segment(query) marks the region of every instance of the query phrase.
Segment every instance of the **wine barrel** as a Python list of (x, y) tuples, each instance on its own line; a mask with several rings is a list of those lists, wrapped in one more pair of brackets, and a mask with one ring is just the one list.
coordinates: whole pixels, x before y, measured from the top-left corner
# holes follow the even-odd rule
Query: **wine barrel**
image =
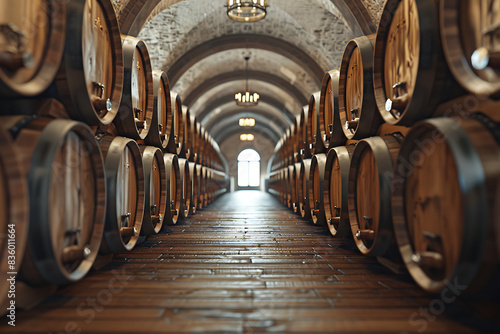
[[(20, 268), (22, 259), (25, 251), (28, 234), (28, 219), (29, 215), (28, 190), (26, 174), (19, 160), (18, 154), (9, 133), (0, 128), (0, 164), (0, 268), (6, 272), (18, 272)], [(2, 309), (0, 316), (6, 312), (9, 303), (8, 294), (10, 283), (5, 279), (0, 282), (0, 305)]]
[(191, 118), (190, 111), (188, 107), (184, 105), (182, 105), (182, 125), (184, 128), (184, 149), (185, 150), (181, 151), (180, 156), (186, 158), (184, 159), (190, 160), (193, 147), (192, 146), (191, 120), (192, 122)]
[(349, 220), (348, 201), (348, 179), (351, 159), (355, 145), (351, 145), (334, 147), (329, 150), (326, 161), (324, 178), (325, 182), (324, 200), (325, 216), (328, 229), (333, 236), (349, 239), (352, 234)]
[(301, 128), (301, 114), (300, 114), (295, 117), (294, 122), (295, 130), (292, 144), (293, 158), (293, 163), (298, 163), (301, 159), (300, 151), (302, 138), (302, 134), (303, 132)]
[[(66, 284), (80, 280), (90, 269), (97, 255), (103, 234), (106, 200), (105, 176), (102, 157), (98, 145), (90, 128), (85, 124), (75, 121), (32, 116), (11, 118), (12, 123), (8, 126), (15, 140), (16, 150), (27, 173), (30, 209), (27, 247), (18, 277), (31, 285), (38, 286), (49, 284)], [(21, 235), (22, 227), (19, 226), (20, 231), (15, 233)]]
[(190, 157), (192, 162), (198, 163), (199, 156), (200, 150), (199, 136), (200, 126), (195, 115), (191, 115), (190, 127), (191, 139), (191, 155)]
[(203, 192), (202, 197), (203, 195), (203, 207), (205, 207), (209, 204), (208, 201), (208, 188), (207, 186), (209, 182), (209, 174), (208, 167), (204, 166), (202, 168), (202, 174), (201, 174), (204, 181), (203, 182), (203, 186), (202, 188)]
[(442, 45), (447, 62), (455, 78), (463, 88), (476, 95), (489, 96), (498, 99), (500, 91), (499, 49), (497, 32), (500, 21), (498, 2), (494, 1), (446, 0), (440, 2), (440, 27), (442, 39)]
[(29, 0), (19, 0), (14, 3), (5, 0), (0, 3), (0, 96), (33, 96), (42, 93), (53, 81), (57, 73), (63, 55), (66, 26), (66, 4), (56, 0), (35, 1)]
[(371, 36), (362, 36), (349, 41), (344, 50), (341, 63), (339, 82), (339, 95), (338, 99), (339, 107), (339, 114), (344, 134), (349, 139), (361, 139), (376, 134), (378, 128), (383, 121), (377, 109), (373, 87), (373, 46), (374, 38)]
[(134, 140), (128, 138), (105, 135), (100, 138), (100, 146), (105, 162), (107, 193), (106, 217), (103, 240), (100, 250), (102, 254), (125, 252), (132, 250), (135, 246), (140, 234), (144, 213), (145, 194), (144, 175), (143, 164), (140, 149)]
[(204, 200), (205, 184), (205, 180), (203, 176), (203, 170), (202, 172), (203, 167), (202, 165), (197, 163), (196, 166), (196, 171), (198, 179), (198, 200), (197, 198), (198, 204), (198, 209), (200, 210), (204, 208)]
[(293, 210), (293, 203), (295, 195), (294, 194), (294, 180), (293, 182), (295, 171), (293, 163), (292, 165), (287, 166), (288, 171), (287, 176), (287, 201), (286, 205), (288, 208)]
[(299, 209), (300, 204), (299, 189), (300, 182), (299, 180), (300, 176), (301, 164), (300, 162), (296, 162), (293, 166), (294, 166), (294, 169), (292, 179), (292, 208), (294, 212), (295, 213), (299, 213), (300, 207)]
[(403, 260), (413, 278), (425, 290), (431, 292), (439, 292), (452, 283), (460, 293), (477, 290), (491, 278), (492, 271), (498, 267), (498, 243), (495, 247), (494, 229), (499, 217), (494, 215), (498, 202), (498, 193), (500, 177), (500, 135), (497, 127), (495, 135), (487, 129), (495, 128), (481, 119), (464, 118), (460, 119), (448, 118), (425, 120), (412, 127), (402, 145), (397, 161), (392, 191), (393, 203), (392, 208), (395, 234)]
[(311, 215), (310, 200), (309, 198), (310, 194), (310, 189), (309, 191), (310, 185), (309, 179), (311, 164), (311, 159), (305, 159), (301, 161), (300, 176), (300, 180), (301, 186), (297, 189), (299, 189), (299, 194), (300, 201), (299, 206), (301, 217), (308, 219), (312, 219)]
[(157, 70), (152, 70), (153, 84), (153, 94), (154, 98), (153, 105), (153, 114), (151, 122), (151, 127), (144, 141), (149, 145), (158, 147), (165, 151), (166, 150), (170, 140), (173, 140), (172, 131), (172, 111), (170, 90), (170, 86), (168, 78), (165, 72)]
[(162, 150), (156, 147), (146, 146), (141, 146), (140, 150), (142, 154), (142, 159), (144, 171), (145, 198), (144, 203), (144, 216), (141, 229), (141, 235), (151, 235), (159, 233), (163, 225), (164, 213), (166, 209), (167, 197), (167, 180), (164, 160)]
[(151, 63), (148, 51), (144, 42), (137, 38), (130, 36), (122, 35), (122, 40), (124, 69), (123, 90), (118, 113), (114, 121), (118, 134), (138, 140), (145, 139), (150, 129), (153, 116), (154, 95), (153, 90), (153, 80)]
[(169, 225), (173, 225), (177, 223), (180, 215), (181, 204), (182, 188), (179, 165), (178, 157), (174, 154), (169, 153), (165, 153), (163, 157), (165, 166), (167, 181), (167, 204), (164, 217), (164, 221)]
[(192, 191), (190, 173), (189, 167), (188, 160), (183, 158), (179, 158), (179, 165), (181, 184), (181, 193), (180, 218), (187, 218), (191, 212), (191, 203)]
[(299, 134), (299, 147), (298, 145), (300, 155), (302, 160), (311, 158), (310, 144), (308, 135), (309, 121), (309, 106), (307, 105), (302, 107), (300, 117), (300, 126), (301, 131)]
[(311, 217), (314, 224), (322, 225), (326, 226), (326, 222), (324, 198), (324, 193), (328, 192), (328, 188), (324, 188), (324, 180), (326, 160), (326, 154), (320, 153), (321, 154), (316, 154), (312, 157), (311, 162), (309, 178), (309, 205), (311, 213)]
[(375, 96), (379, 112), (387, 123), (408, 126), (413, 124), (417, 121), (431, 116), (439, 103), (463, 94), (462, 90), (453, 78), (446, 63), (441, 44), (439, 26), (438, 2), (431, 0), (390, 0), (385, 3), (382, 15), (385, 19), (380, 21), (377, 32), (374, 54), (374, 67), (373, 71)]
[(188, 163), (190, 174), (191, 190), (191, 206), (192, 214), (195, 214), (198, 207), (199, 191), (199, 183), (198, 172), (196, 163), (192, 162)]
[(281, 175), (281, 201), (283, 205), (288, 206), (288, 192), (289, 190), (288, 185), (289, 171), (287, 167), (284, 167), (280, 170), (282, 170)]
[(308, 107), (306, 137), (305, 141), (309, 143), (309, 148), (312, 155), (325, 152), (326, 150), (321, 137), (319, 116), (320, 102), (320, 96), (321, 92), (319, 91), (314, 93), (310, 97)]
[(319, 121), (320, 133), (323, 145), (326, 149), (337, 146), (344, 145), (346, 138), (342, 129), (342, 125), (340, 119), (338, 97), (339, 99), (339, 83), (340, 71), (337, 69), (326, 72), (324, 76), (321, 87), (319, 114)]
[(65, 36), (65, 45), (63, 59), (54, 85), (49, 88), (47, 94), (62, 101), (69, 116), (74, 119), (80, 120), (92, 125), (108, 124), (112, 122), (117, 114), (122, 96), (123, 78), (123, 57), (120, 32), (113, 6), (110, 0), (66, 0), (67, 20)]
[(348, 206), (351, 229), (358, 250), (365, 255), (392, 257), (397, 255), (397, 249), (394, 241), (391, 212), (391, 187), (393, 168), (402, 139), (400, 135), (396, 134), (382, 137), (371, 137), (358, 142), (352, 156), (348, 180)]
[(174, 146), (172, 151), (169, 151), (169, 153), (173, 153), (180, 156), (181, 153), (184, 149), (184, 136), (185, 136), (184, 132), (182, 102), (180, 95), (174, 92), (171, 92), (172, 108), (173, 125), (174, 141)]

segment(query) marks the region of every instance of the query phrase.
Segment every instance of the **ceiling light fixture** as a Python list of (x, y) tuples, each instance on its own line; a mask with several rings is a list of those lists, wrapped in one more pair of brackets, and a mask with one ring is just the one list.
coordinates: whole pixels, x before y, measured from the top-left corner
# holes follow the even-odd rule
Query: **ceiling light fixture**
[(230, 19), (241, 22), (254, 22), (262, 19), (267, 15), (266, 7), (268, 7), (266, 0), (227, 0), (227, 14)]
[(251, 127), (255, 126), (255, 119), (251, 118), (240, 118), (239, 121), (239, 126), (242, 127)]
[(253, 141), (254, 139), (254, 135), (252, 134), (241, 134), (240, 136), (240, 140), (243, 141)]
[(236, 93), (235, 96), (236, 104), (239, 106), (245, 107), (249, 107), (256, 106), (260, 97), (260, 95), (256, 93), (253, 93), (249, 92), (248, 85), (248, 63), (249, 57), (247, 56), (243, 59), (245, 59), (246, 63), (245, 73), (246, 81), (245, 91), (243, 92)]

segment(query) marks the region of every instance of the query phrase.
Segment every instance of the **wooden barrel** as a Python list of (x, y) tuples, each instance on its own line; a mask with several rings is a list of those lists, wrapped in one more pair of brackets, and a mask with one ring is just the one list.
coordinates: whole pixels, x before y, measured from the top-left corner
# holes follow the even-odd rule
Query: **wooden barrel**
[(339, 146), (345, 144), (346, 138), (342, 129), (342, 125), (340, 119), (338, 98), (339, 90), (339, 83), (340, 71), (336, 69), (326, 72), (324, 76), (321, 87), (319, 114), (319, 125), (321, 138), (323, 142), (323, 146), (327, 149), (331, 147)]
[(316, 154), (312, 157), (311, 162), (309, 178), (309, 205), (311, 213), (311, 217), (314, 224), (322, 225), (326, 226), (326, 222), (324, 198), (324, 193), (328, 192), (328, 188), (324, 188), (324, 180), (326, 160), (326, 154), (320, 153), (321, 154)]
[(205, 166), (206, 162), (205, 163), (206, 157), (206, 144), (205, 135), (206, 131), (204, 127), (200, 124), (198, 122), (199, 126), (199, 142), (198, 147), (199, 151), (199, 155), (197, 163), (198, 163), (203, 166)]
[(209, 204), (208, 201), (208, 186), (207, 188), (209, 181), (209, 172), (208, 167), (204, 166), (202, 168), (202, 178), (204, 179), (203, 184), (204, 186), (202, 187), (203, 193), (203, 207), (205, 207)]
[(282, 170), (281, 175), (281, 201), (283, 205), (288, 206), (288, 193), (289, 189), (288, 178), (289, 171), (288, 167), (284, 167), (280, 170)]
[(135, 141), (131, 139), (122, 137), (113, 137), (106, 135), (100, 138), (100, 146), (105, 162), (107, 193), (107, 197), (106, 218), (103, 241), (101, 245), (100, 252), (104, 254), (124, 252), (132, 250), (135, 246), (140, 234), (144, 213), (145, 196), (144, 173), (141, 153), (139, 147)]
[(375, 95), (379, 112), (387, 123), (407, 126), (411, 125), (417, 121), (431, 116), (439, 103), (440, 103), (464, 93), (453, 79), (445, 60), (441, 46), (439, 26), (438, 2), (431, 0), (388, 0), (385, 5), (382, 15), (385, 19), (380, 21), (378, 28), (374, 52), (374, 67), (373, 71)]
[(373, 48), (374, 38), (371, 36), (362, 36), (349, 41), (344, 50), (341, 63), (339, 82), (339, 113), (340, 119), (345, 136), (349, 139), (361, 139), (376, 134), (378, 128), (383, 121), (377, 109), (373, 88)]
[(192, 146), (192, 142), (191, 121), (192, 121), (189, 108), (187, 106), (183, 105), (182, 106), (182, 125), (184, 128), (184, 149), (180, 154), (181, 157), (185, 157), (188, 160), (190, 160), (193, 147)]
[(300, 207), (299, 187), (300, 183), (299, 179), (300, 177), (301, 162), (297, 162), (293, 165), (294, 171), (293, 169), (292, 182), (292, 208), (294, 212), (295, 213), (299, 213)]
[(324, 185), (324, 200), (325, 216), (328, 229), (332, 235), (343, 238), (352, 239), (352, 235), (349, 218), (348, 203), (348, 180), (351, 158), (355, 145), (349, 145), (331, 148), (328, 153), (325, 166)]
[(308, 219), (312, 219), (311, 215), (310, 206), (310, 202), (309, 198), (310, 194), (310, 189), (309, 191), (310, 185), (309, 179), (311, 164), (311, 159), (305, 159), (301, 161), (300, 176), (300, 180), (301, 186), (297, 189), (299, 189), (299, 194), (300, 201), (299, 206), (301, 217)]
[[(20, 268), (23, 257), (25, 251), (28, 234), (29, 200), (26, 173), (20, 163), (19, 158), (9, 133), (0, 128), (0, 159), (0, 267), (7, 272), (18, 272)], [(5, 279), (0, 282), (0, 305), (2, 308), (0, 315), (5, 314), (9, 302), (8, 293), (11, 284)]]
[(198, 207), (199, 193), (200, 186), (199, 183), (198, 172), (196, 163), (192, 162), (188, 163), (190, 174), (191, 190), (191, 206), (192, 214), (195, 214)]
[(500, 96), (500, 80), (499, 61), (500, 53), (497, 30), (500, 23), (499, 6), (497, 1), (467, 1), (447, 0), (440, 2), (440, 26), (444, 53), (448, 64), (455, 78), (465, 89), (474, 94), (484, 96), (491, 96), (496, 99)]
[(174, 150), (168, 152), (180, 155), (184, 148), (184, 135), (185, 137), (184, 131), (183, 118), (182, 101), (180, 95), (174, 92), (171, 92), (172, 108), (173, 125), (174, 141)]
[(397, 251), (393, 236), (391, 209), (391, 185), (393, 173), (393, 168), (402, 139), (401, 135), (389, 135), (382, 137), (371, 137), (358, 142), (352, 156), (348, 180), (348, 206), (351, 229), (356, 245), (360, 252), (365, 255), (392, 257)]
[(141, 40), (132, 36), (122, 35), (122, 41), (124, 68), (123, 91), (118, 114), (114, 121), (118, 134), (138, 140), (145, 139), (150, 129), (153, 116), (154, 95), (153, 90), (153, 79), (151, 63), (148, 51), (145, 43)]
[[(103, 232), (106, 202), (105, 174), (100, 150), (92, 132), (87, 125), (74, 121), (33, 116), (33, 117), (12, 118), (9, 127), (15, 140), (16, 150), (27, 173), (30, 209), (27, 247), (19, 275), (20, 279), (32, 285), (59, 284), (66, 284), (80, 280), (90, 269), (97, 255)], [(21, 236), (22, 227), (19, 227)]]
[(141, 229), (141, 235), (150, 235), (159, 233), (163, 225), (164, 215), (166, 209), (167, 199), (167, 179), (165, 165), (162, 150), (156, 147), (146, 146), (140, 146), (144, 171), (145, 198), (144, 203), (144, 216)]
[(287, 201), (286, 205), (289, 209), (293, 209), (293, 203), (295, 195), (294, 194), (294, 180), (293, 182), (295, 171), (293, 163), (292, 165), (287, 166), (288, 171), (287, 176), (287, 181), (286, 179), (287, 185)]
[(190, 173), (189, 167), (188, 160), (183, 158), (179, 158), (179, 165), (181, 184), (181, 195), (180, 218), (187, 218), (191, 211), (191, 203), (192, 191)]
[(198, 204), (198, 209), (200, 210), (204, 208), (204, 202), (205, 182), (206, 181), (204, 178), (202, 169), (204, 169), (202, 165), (197, 163), (196, 166), (196, 171), (198, 179), (198, 200), (197, 198)]
[(307, 105), (302, 107), (300, 117), (300, 126), (301, 131), (299, 134), (299, 142), (298, 146), (301, 159), (310, 159), (311, 155), (310, 146), (311, 142), (309, 142), (308, 132), (309, 124), (308, 126), (309, 118), (309, 106)]
[(320, 102), (320, 98), (321, 92), (317, 91), (310, 96), (308, 107), (308, 116), (306, 134), (306, 140), (309, 144), (309, 148), (312, 155), (325, 152), (326, 150), (321, 137), (319, 116)]
[(190, 157), (191, 161), (197, 163), (198, 161), (200, 150), (199, 134), (200, 128), (200, 124), (199, 124), (195, 115), (191, 115), (190, 127), (191, 139), (191, 155)]
[[(495, 247), (494, 230), (499, 218), (494, 214), (499, 198), (495, 196), (499, 191), (500, 171), (500, 137), (498, 129), (482, 119), (463, 119), (443, 118), (423, 121), (414, 126), (408, 134), (402, 146), (396, 165), (392, 191), (393, 201), (392, 207), (395, 233), (402, 257), (411, 275), (422, 288), (430, 292), (439, 292), (451, 283), (461, 292), (480, 289), (491, 277), (492, 271), (498, 268), (498, 243)], [(495, 129), (495, 135), (487, 129)]]
[(67, 0), (67, 19), (64, 54), (61, 65), (55, 83), (46, 94), (56, 97), (62, 101), (69, 116), (74, 119), (80, 120), (92, 125), (108, 124), (112, 122), (117, 114), (122, 96), (123, 78), (123, 58), (120, 33), (117, 20), (111, 0)]
[(165, 151), (166, 150), (170, 140), (173, 140), (172, 131), (172, 109), (169, 80), (165, 72), (157, 70), (152, 70), (153, 84), (153, 94), (154, 98), (153, 105), (153, 113), (151, 123), (151, 127), (144, 141), (149, 145), (158, 147)]
[(53, 81), (57, 73), (63, 55), (66, 24), (66, 3), (55, 0), (36, 1), (28, 0), (19, 0), (14, 3), (5, 0), (0, 3), (0, 96), (33, 96), (42, 93)]
[(180, 216), (182, 190), (182, 186), (180, 174), (179, 163), (177, 155), (169, 153), (164, 153), (163, 159), (164, 159), (165, 168), (167, 180), (167, 205), (165, 210), (164, 221), (169, 225), (176, 224)]

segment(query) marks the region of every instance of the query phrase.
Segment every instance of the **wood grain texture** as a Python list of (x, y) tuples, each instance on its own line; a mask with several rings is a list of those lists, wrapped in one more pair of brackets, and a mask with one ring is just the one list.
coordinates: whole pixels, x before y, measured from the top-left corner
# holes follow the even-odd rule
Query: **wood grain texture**
[[(339, 240), (332, 239), (324, 229), (306, 223), (288, 210), (267, 194), (255, 191), (241, 191), (226, 195), (203, 211), (168, 229), (165, 233), (151, 237), (132, 252), (116, 255), (114, 262), (79, 283), (59, 289), (55, 295), (31, 311), (17, 311), (16, 327), (7, 327), (5, 320), (0, 323), (1, 332), (56, 333), (79, 329), (84, 333), (153, 333), (223, 332), (230, 333), (267, 332), (328, 333), (335, 331), (346, 333), (382, 333), (417, 332), (425, 326), (426, 333), (483, 333), (496, 328), (487, 317), (488, 311), (476, 316), (463, 301), (446, 305), (444, 314), (433, 314), (429, 308), (436, 296), (424, 294), (406, 275), (393, 275), (371, 259), (342, 247)], [(486, 308), (491, 312), (496, 310), (495, 305)], [(432, 315), (432, 320), (426, 320), (425, 315)]]

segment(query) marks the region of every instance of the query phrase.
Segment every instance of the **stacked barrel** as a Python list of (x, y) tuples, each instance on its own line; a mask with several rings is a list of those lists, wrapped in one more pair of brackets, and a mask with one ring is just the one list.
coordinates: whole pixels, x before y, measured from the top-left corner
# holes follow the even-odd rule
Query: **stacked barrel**
[[(48, 0), (34, 2), (22, 0), (11, 6), (5, 2), (0, 3), (1, 30), (0, 35), (0, 136), (2, 143), (0, 150), (0, 251), (3, 270), (18, 273), (17, 278), (32, 286), (40, 286), (72, 283), (87, 275), (98, 255), (130, 251), (147, 236), (161, 232), (165, 224), (172, 224), (206, 206), (227, 190), (228, 179), (222, 165), (221, 154), (217, 144), (182, 104), (180, 96), (170, 90), (168, 78), (164, 72), (152, 69), (147, 47), (142, 40), (121, 34), (111, 0)], [(1, 282), (1, 304), (5, 303), (7, 282)]]
[(340, 67), (325, 73), (320, 92), (312, 92), (309, 104), (303, 107), (297, 122), (283, 136), (277, 145), (269, 179), (269, 192), (284, 204), (312, 222), (325, 227), (336, 238), (353, 245), (363, 254), (376, 257), (391, 269), (406, 268), (420, 286), (427, 291), (483, 296), (492, 288), (498, 290), (493, 278), (499, 267), (500, 245), (500, 122), (498, 97), (500, 93), (500, 41), (498, 37), (499, 13), (486, 2), (447, 0), (437, 2), (431, 0), (387, 0), (376, 34), (353, 39), (346, 45)]

